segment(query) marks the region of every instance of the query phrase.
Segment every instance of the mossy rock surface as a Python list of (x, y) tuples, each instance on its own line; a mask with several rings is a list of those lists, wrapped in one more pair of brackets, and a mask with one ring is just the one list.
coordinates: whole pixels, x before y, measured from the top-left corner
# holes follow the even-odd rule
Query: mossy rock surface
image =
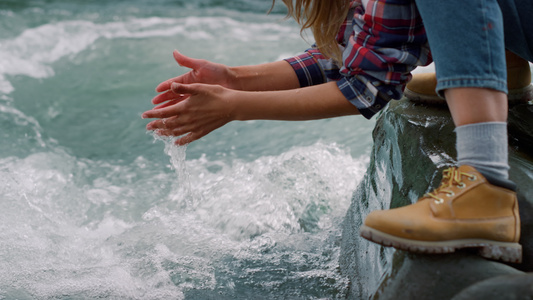
[(469, 287), (452, 298), (452, 300), (529, 300), (533, 299), (533, 273), (527, 273), (529, 274), (513, 275), (507, 275), (491, 278), (477, 283)]
[(447, 300), (452, 298), (463, 290), (479, 282), (499, 276), (508, 275), (522, 275), (523, 272), (501, 263), (486, 260), (474, 254), (463, 252), (441, 255), (415, 255), (398, 250), (394, 255), (390, 273), (385, 278), (373, 297), (374, 300), (420, 299)]

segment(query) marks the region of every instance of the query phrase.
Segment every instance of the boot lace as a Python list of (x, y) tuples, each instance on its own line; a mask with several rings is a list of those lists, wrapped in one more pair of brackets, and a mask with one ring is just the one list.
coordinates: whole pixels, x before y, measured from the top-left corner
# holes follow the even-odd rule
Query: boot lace
[(456, 185), (459, 188), (463, 188), (467, 185), (462, 181), (463, 177), (467, 177), (470, 181), (474, 181), (478, 178), (476, 176), (471, 174), (459, 171), (456, 167), (452, 167), (443, 171), (443, 176), (442, 181), (440, 186), (432, 192), (425, 194), (423, 197), (432, 198), (436, 204), (442, 204), (445, 200), (438, 195), (444, 194), (448, 197), (452, 197), (456, 195), (451, 188)]

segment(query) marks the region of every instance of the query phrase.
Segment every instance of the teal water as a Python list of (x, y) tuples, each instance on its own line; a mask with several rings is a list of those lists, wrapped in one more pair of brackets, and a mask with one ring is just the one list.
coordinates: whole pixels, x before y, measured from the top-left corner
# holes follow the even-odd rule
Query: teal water
[(185, 147), (174, 147), (167, 141), (158, 140), (143, 128), (148, 121), (140, 118), (141, 113), (151, 108), (150, 100), (158, 83), (187, 71), (176, 66), (171, 51), (176, 48), (188, 55), (230, 65), (254, 64), (277, 60), (299, 53), (308, 47), (310, 41), (303, 40), (295, 23), (283, 20), (284, 8), (280, 3), (269, 16), (270, 1), (250, 0), (217, 1), (153, 0), (116, 1), (13, 0), (0, 2), (0, 239), (0, 299), (310, 299), (343, 298), (348, 282), (338, 271), (340, 226), (354, 190), (368, 165), (373, 122), (358, 116), (308, 122), (274, 122), (264, 121), (234, 122)]

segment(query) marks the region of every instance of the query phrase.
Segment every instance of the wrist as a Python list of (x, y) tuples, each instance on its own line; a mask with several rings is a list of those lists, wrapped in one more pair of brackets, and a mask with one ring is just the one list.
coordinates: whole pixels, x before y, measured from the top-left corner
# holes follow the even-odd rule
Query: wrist
[(233, 121), (243, 121), (248, 120), (246, 116), (247, 107), (248, 103), (245, 96), (248, 92), (237, 90), (232, 89), (228, 89), (226, 96), (226, 105), (228, 106), (229, 118)]
[(239, 66), (235, 67), (228, 67), (227, 72), (228, 84), (227, 86), (231, 89), (235, 90), (244, 91), (248, 90), (246, 82), (249, 77), (250, 77), (250, 73), (245, 66)]

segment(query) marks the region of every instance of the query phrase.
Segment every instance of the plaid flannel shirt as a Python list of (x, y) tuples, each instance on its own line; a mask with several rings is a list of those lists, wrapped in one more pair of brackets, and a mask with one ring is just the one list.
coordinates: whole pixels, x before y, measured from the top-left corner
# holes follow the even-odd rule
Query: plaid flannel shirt
[(351, 2), (351, 6), (347, 19), (341, 27), (337, 39), (342, 52), (342, 66), (337, 65), (333, 60), (325, 57), (315, 45), (298, 56), (286, 59), (293, 66), (302, 87), (335, 81), (343, 94), (352, 104), (356, 106), (362, 115), (368, 119), (378, 112), (392, 99), (400, 99), (406, 84), (412, 77), (410, 72), (417, 66), (430, 64), (432, 60), (426, 35), (419, 13), (413, 0), (356, 0)]

